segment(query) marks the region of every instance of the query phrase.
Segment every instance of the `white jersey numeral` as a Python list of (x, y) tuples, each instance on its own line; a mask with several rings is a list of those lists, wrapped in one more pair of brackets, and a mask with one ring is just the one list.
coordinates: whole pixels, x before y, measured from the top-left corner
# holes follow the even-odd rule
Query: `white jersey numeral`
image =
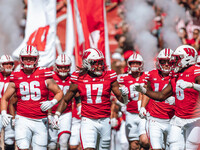
[(0, 98), (2, 98), (2, 95), (4, 86), (4, 82), (0, 82)]
[(93, 103), (92, 98), (92, 96), (91, 96), (93, 92), (93, 90), (97, 90), (97, 94), (95, 102), (97, 104), (98, 103), (102, 103), (102, 99), (101, 98), (103, 90), (103, 84), (86, 84), (86, 88), (87, 98), (87, 103), (93, 104), (91, 103)]
[(181, 90), (181, 88), (176, 86), (176, 96), (178, 100), (183, 100), (184, 98), (184, 92), (182, 88)]
[(31, 83), (30, 81), (30, 85), (28, 82), (22, 82), (19, 84), (20, 92), (22, 100), (23, 100), (27, 101), (31, 99), (35, 101), (42, 99), (41, 98), (41, 91), (39, 87), (40, 87), (40, 83), (37, 81), (32, 81)]
[[(160, 87), (159, 83), (154, 83), (154, 87), (155, 87), (154, 91), (157, 92), (159, 91), (159, 85)], [(168, 84), (165, 84), (163, 88), (161, 89), (163, 90)], [(157, 102), (161, 102), (156, 100), (155, 100)]]
[(64, 95), (66, 94), (69, 88), (69, 86), (67, 86), (59, 85), (60, 89), (62, 90)]
[(133, 87), (134, 89), (134, 84), (130, 85), (130, 96), (133, 101), (138, 101), (139, 97), (139, 92), (135, 91), (134, 91)]

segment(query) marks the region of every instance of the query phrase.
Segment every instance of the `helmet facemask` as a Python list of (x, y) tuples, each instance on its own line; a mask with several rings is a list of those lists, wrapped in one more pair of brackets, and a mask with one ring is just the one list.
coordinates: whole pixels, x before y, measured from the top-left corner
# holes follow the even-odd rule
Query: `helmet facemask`
[(88, 70), (98, 76), (101, 76), (102, 75), (105, 68), (104, 60), (103, 59), (95, 60), (90, 60), (92, 59), (88, 60), (89, 61), (90, 67), (89, 66)]
[(57, 58), (55, 64), (54, 69), (58, 74), (59, 75), (62, 77), (64, 77), (68, 76), (68, 75), (70, 71), (71, 63), (71, 59), (65, 54), (60, 54)]
[[(128, 62), (129, 70), (130, 74), (132, 72), (142, 72), (143, 70), (143, 62), (137, 61), (130, 61)], [(131, 65), (134, 64), (134, 66)]]
[[(132, 73), (138, 72), (142, 72), (143, 70), (144, 62), (142, 56), (139, 54), (135, 53), (133, 54), (128, 58), (127, 63), (130, 75)], [(132, 67), (133, 62), (134, 64)]]
[(32, 70), (36, 68), (38, 64), (39, 57), (39, 53), (37, 49), (34, 46), (28, 45), (26, 46), (22, 49), (20, 53), (20, 57), (21, 67), (24, 69), (28, 70)]
[[(170, 73), (170, 72), (172, 69), (172, 65), (170, 59), (157, 59), (156, 65), (157, 67), (157, 69), (166, 74)], [(166, 64), (167, 62), (167, 66)]]
[(60, 65), (56, 64), (55, 69), (55, 70), (60, 76), (64, 77), (68, 75), (69, 74), (71, 65)]
[(1, 72), (3, 72), (7, 74), (9, 74), (13, 71), (14, 67), (14, 62), (4, 62), (6, 63), (2, 63), (1, 66)]
[(172, 68), (174, 71), (176, 73), (180, 71), (184, 68), (182, 63), (182, 59), (185, 57), (182, 55), (174, 55), (174, 53), (171, 57), (171, 60), (170, 61), (172, 65)]
[(21, 63), (23, 68), (26, 69), (30, 70), (36, 68), (38, 64), (38, 57), (32, 56), (21, 56), (20, 59)]
[(83, 68), (84, 68), (92, 73), (97, 76), (101, 76), (102, 75), (104, 70), (106, 69), (105, 64), (105, 59), (103, 53), (99, 50), (94, 48), (90, 48), (86, 50), (85, 50), (83, 54), (83, 62), (82, 64)]

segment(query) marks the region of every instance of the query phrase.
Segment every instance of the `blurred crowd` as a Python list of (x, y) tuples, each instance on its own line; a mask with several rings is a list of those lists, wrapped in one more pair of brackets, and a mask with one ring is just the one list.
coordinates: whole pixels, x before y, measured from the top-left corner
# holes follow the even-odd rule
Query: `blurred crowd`
[[(112, 29), (114, 29), (114, 36), (112, 31), (110, 31), (111, 37), (109, 34), (109, 43), (112, 43), (111, 38), (113, 35), (115, 42), (114, 48), (110, 46), (111, 58), (111, 68), (115, 70), (119, 74), (127, 72), (126, 61), (130, 55), (135, 52), (140, 53), (140, 50), (138, 46), (135, 42), (134, 35), (129, 31), (133, 28), (134, 24), (129, 24), (127, 20), (127, 6), (126, 2), (129, 0), (105, 0), (106, 12), (107, 10), (107, 16), (112, 13), (111, 17), (108, 20), (108, 24), (115, 19)], [(176, 15), (176, 17), (175, 23), (174, 29), (179, 38), (182, 44), (188, 44), (192, 46), (197, 50), (200, 56), (200, 0), (171, 0), (172, 2), (177, 4), (184, 9), (184, 13), (185, 18), (184, 19)], [(166, 10), (164, 10), (157, 5), (156, 0), (143, 0), (151, 7), (152, 7), (155, 13), (150, 30), (150, 32), (157, 40), (157, 53), (166, 46), (163, 39), (163, 27), (166, 18), (168, 14), (167, 14)], [(66, 0), (57, 0), (57, 12), (62, 11), (66, 11), (67, 7), (67, 3)], [(23, 0), (24, 4), (24, 18), (21, 23), (22, 37), (24, 34), (25, 24), (27, 9), (27, 0)], [(113, 15), (114, 12), (115, 18)]]
[[(121, 20), (120, 22), (114, 25), (115, 30), (116, 28), (116, 33), (114, 37), (118, 44), (118, 47), (113, 51), (112, 56), (112, 67), (118, 74), (123, 73), (127, 71), (126, 67), (126, 61), (129, 56), (134, 52), (140, 52), (137, 45), (136, 45), (134, 40), (133, 35), (132, 36), (130, 30), (134, 24), (128, 24), (126, 17), (127, 13), (126, 4), (127, 0), (106, 0), (107, 11), (108, 15), (113, 9), (117, 9), (116, 13)], [(198, 52), (199, 55), (200, 53), (200, 0), (172, 0), (172, 2), (177, 4), (184, 9), (185, 14), (185, 18), (183, 19), (177, 15), (176, 17), (174, 29), (179, 37), (182, 44), (188, 44), (194, 47)], [(152, 22), (153, 25), (150, 30), (151, 34), (156, 37), (157, 41), (157, 52), (164, 48), (163, 31), (162, 31), (166, 16), (169, 15), (165, 11), (156, 4), (156, 0), (146, 0), (147, 4), (152, 7), (155, 12), (155, 16)]]

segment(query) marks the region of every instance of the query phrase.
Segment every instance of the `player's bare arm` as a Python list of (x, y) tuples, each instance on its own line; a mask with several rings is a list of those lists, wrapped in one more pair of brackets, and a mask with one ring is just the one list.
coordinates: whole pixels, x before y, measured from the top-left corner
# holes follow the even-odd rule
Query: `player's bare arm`
[(15, 92), (15, 84), (12, 82), (11, 81), (8, 85), (7, 89), (4, 94), (1, 100), (1, 112), (3, 110), (7, 110), (8, 104), (9, 99), (12, 97)]
[(117, 81), (115, 81), (111, 84), (111, 88), (113, 89), (111, 89), (114, 94), (118, 100), (122, 103), (124, 103), (124, 100), (122, 94), (119, 89), (119, 85)]
[(59, 102), (63, 97), (63, 92), (54, 80), (55, 79), (48, 79), (46, 80), (47, 86), (47, 87), (50, 91), (54, 93), (55, 97), (54, 95), (54, 99), (55, 99)]
[(78, 90), (78, 85), (76, 84), (71, 83), (69, 89), (66, 94), (65, 94), (63, 99), (61, 101), (57, 109), (58, 112), (63, 112), (66, 108), (68, 104), (68, 102), (72, 100), (72, 99), (76, 94)]
[(14, 119), (15, 117), (15, 111), (16, 113), (15, 107), (17, 103), (18, 99), (16, 93), (11, 97), (9, 105), (9, 112), (13, 117)]
[(155, 100), (162, 101), (166, 100), (169, 96), (172, 96), (172, 86), (170, 81), (169, 83), (162, 91), (158, 92), (151, 91), (153, 90), (148, 87), (150, 86), (147, 86), (147, 90), (145, 94), (144, 92), (144, 94), (151, 98)]

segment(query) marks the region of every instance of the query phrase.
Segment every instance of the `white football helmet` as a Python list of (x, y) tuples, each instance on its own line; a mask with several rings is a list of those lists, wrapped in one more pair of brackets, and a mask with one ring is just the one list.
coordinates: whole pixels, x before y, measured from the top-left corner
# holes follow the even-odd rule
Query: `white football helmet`
[(176, 73), (183, 69), (184, 68), (189, 66), (190, 65), (194, 65), (196, 62), (197, 56), (198, 54), (196, 50), (191, 46), (187, 45), (183, 45), (181, 46), (180, 46), (176, 49), (172, 55), (171, 60), (173, 64), (174, 62), (173, 67), (175, 73)]
[[(83, 54), (83, 62), (82, 67), (87, 69), (88, 70), (92, 72), (96, 75), (98, 76), (102, 75), (103, 72), (105, 68), (105, 62), (103, 53), (99, 50), (94, 48), (90, 48), (86, 50), (85, 50)], [(101, 70), (97, 70), (95, 66), (98, 65), (96, 64), (100, 62), (98, 61), (103, 61), (102, 68)]]
[(170, 68), (169, 69), (165, 69), (163, 68), (163, 64), (160, 63), (161, 60), (169, 60), (169, 62), (172, 54), (173, 54), (173, 50), (168, 48), (164, 48), (166, 49), (162, 49), (159, 53), (157, 57), (156, 65), (157, 69), (164, 73), (169, 73), (171, 70), (172, 69), (171, 64), (169, 64)]
[[(61, 76), (67, 76), (70, 71), (71, 63), (71, 59), (65, 54), (60, 54), (57, 58), (55, 64), (55, 71)], [(62, 67), (66, 69), (59, 68)]]
[[(135, 53), (133, 54), (128, 58), (127, 63), (129, 69), (129, 73), (134, 72), (142, 72), (143, 70), (144, 62), (142, 56), (139, 54)], [(139, 67), (131, 67), (130, 64), (132, 62), (140, 62), (141, 63)]]
[[(39, 58), (39, 53), (37, 49), (33, 46), (29, 45), (25, 46), (27, 47), (22, 48), (21, 52), (20, 53), (20, 58), (21, 66), (22, 68), (33, 69), (37, 67)], [(26, 57), (34, 57), (35, 59), (34, 63), (30, 62), (24, 63), (23, 58), (24, 58)]]
[(198, 56), (197, 59), (196, 63), (199, 65), (200, 65), (200, 56)]
[[(9, 55), (2, 55), (0, 59), (0, 66), (1, 72), (11, 73), (13, 71), (14, 67), (14, 62), (13, 58)], [(4, 68), (3, 64), (5, 63), (11, 63), (12, 65), (12, 67), (10, 68)]]

